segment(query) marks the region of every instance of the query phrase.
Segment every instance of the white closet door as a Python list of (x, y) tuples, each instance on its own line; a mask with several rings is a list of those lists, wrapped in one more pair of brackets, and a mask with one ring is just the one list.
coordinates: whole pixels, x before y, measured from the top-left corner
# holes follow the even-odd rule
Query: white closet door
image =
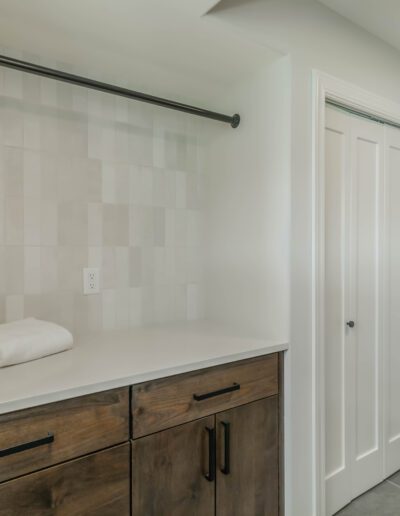
[[(381, 282), (380, 264), (381, 234), (380, 228), (382, 203), (383, 129), (381, 125), (351, 116), (327, 107), (326, 114), (325, 155), (325, 301), (324, 319), (325, 331), (325, 463), (327, 514), (332, 515), (354, 498), (383, 479), (383, 455), (381, 367), (382, 367), (380, 326)], [(347, 326), (348, 321), (354, 321), (354, 328)]]
[(351, 121), (351, 197), (350, 264), (350, 303), (348, 317), (355, 322), (355, 328), (348, 330), (354, 363), (353, 379), (354, 383), (354, 423), (352, 427), (353, 468), (352, 473), (353, 498), (374, 486), (384, 478), (383, 463), (383, 435), (382, 352), (383, 348), (381, 319), (382, 293), (381, 261), (382, 257), (382, 231), (384, 143), (384, 129), (382, 125), (354, 117), (348, 117)]
[(386, 476), (390, 475), (400, 468), (400, 131), (392, 128), (386, 128), (385, 142), (386, 146), (385, 175), (385, 294), (384, 302), (385, 314), (384, 330), (385, 334), (385, 396), (386, 418), (387, 423), (385, 435), (386, 445)]
[(349, 428), (351, 424), (352, 412), (351, 408), (353, 396), (350, 367), (352, 363), (351, 350), (346, 338), (346, 316), (348, 300), (346, 288), (348, 273), (349, 199), (350, 185), (350, 121), (344, 113), (328, 108), (326, 112), (325, 150), (325, 280), (325, 392), (325, 447), (326, 451), (325, 462), (327, 515), (332, 515), (352, 500), (352, 490), (351, 475), (352, 457)]

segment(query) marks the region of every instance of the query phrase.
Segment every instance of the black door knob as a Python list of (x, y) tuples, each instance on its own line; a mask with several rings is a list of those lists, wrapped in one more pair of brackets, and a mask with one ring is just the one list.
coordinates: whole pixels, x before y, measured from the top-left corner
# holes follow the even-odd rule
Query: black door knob
[(349, 321), (345, 324), (351, 328), (353, 328), (355, 325), (354, 321)]

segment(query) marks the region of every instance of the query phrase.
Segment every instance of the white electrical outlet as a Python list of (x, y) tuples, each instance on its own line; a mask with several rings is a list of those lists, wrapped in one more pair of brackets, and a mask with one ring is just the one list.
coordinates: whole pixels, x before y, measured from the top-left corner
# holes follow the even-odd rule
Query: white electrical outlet
[(99, 293), (100, 289), (99, 280), (99, 268), (83, 268), (83, 293), (86, 295), (95, 294)]

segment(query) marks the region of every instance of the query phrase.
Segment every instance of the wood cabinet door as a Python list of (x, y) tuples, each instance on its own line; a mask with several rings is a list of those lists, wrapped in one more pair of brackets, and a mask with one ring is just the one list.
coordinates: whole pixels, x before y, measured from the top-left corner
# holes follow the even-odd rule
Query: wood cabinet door
[(215, 516), (215, 461), (213, 455), (215, 444), (215, 416), (210, 416), (144, 437), (135, 440), (132, 444), (132, 516)]
[(130, 494), (129, 475), (130, 447), (127, 443), (122, 445), (99, 452), (8, 481), (0, 484), (0, 516), (130, 516)]
[(217, 447), (217, 476), (216, 515), (221, 516), (278, 516), (279, 512), (279, 402), (278, 395), (254, 402), (217, 414), (216, 419)]

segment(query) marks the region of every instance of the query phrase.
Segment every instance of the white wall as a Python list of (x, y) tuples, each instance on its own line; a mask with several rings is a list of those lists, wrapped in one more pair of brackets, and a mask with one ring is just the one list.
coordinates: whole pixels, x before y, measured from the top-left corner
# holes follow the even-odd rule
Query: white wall
[(286, 446), (289, 453), (287, 472), (287, 514), (295, 516), (319, 516), (314, 505), (315, 496), (313, 480), (312, 345), (312, 140), (311, 128), (312, 69), (318, 69), (400, 103), (400, 55), (396, 50), (370, 35), (316, 2), (303, 0), (291, 1), (280, 0), (244, 2), (240, 0), (227, 0), (222, 2), (218, 11), (214, 14), (221, 22), (232, 24), (245, 35), (267, 45), (290, 54), (292, 64), (291, 165), (291, 264), (290, 373), (287, 377), (289, 390), (291, 427)]
[(206, 176), (207, 221), (206, 232), (208, 257), (206, 269), (206, 304), (208, 316), (236, 325), (249, 332), (283, 340), (287, 338), (288, 320), (288, 278), (290, 127), (290, 63), (285, 57), (236, 84), (220, 101), (220, 105), (234, 106), (243, 115), (239, 128), (233, 131), (214, 131), (207, 149)]

